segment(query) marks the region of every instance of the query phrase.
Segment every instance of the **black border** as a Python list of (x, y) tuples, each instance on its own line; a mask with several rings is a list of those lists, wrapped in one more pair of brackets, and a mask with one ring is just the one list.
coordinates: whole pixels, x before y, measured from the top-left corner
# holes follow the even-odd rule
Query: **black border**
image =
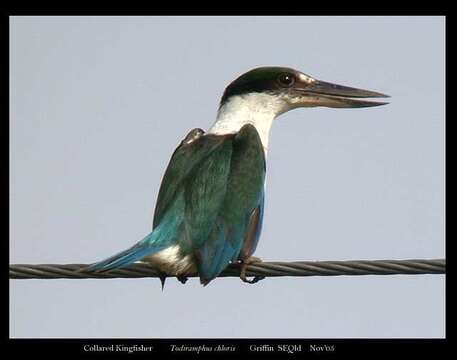
[[(6, 345), (2, 352), (8, 351), (14, 356), (29, 355), (61, 358), (68, 355), (83, 356), (145, 356), (152, 358), (160, 354), (179, 358), (189, 355), (196, 355), (205, 357), (234, 356), (245, 354), (252, 356), (294, 357), (355, 355), (365, 358), (375, 356), (387, 356), (397, 359), (401, 354), (426, 356), (444, 354), (448, 348), (448, 335), (443, 339), (359, 339), (355, 338), (339, 339), (236, 339), (229, 338), (213, 339), (60, 339), (9, 339), (9, 303), (7, 299), (4, 307), (2, 344)], [(30, 10), (23, 12), (7, 12), (2, 14), (2, 55), (3, 102), (2, 111), (5, 119), (2, 123), (4, 130), (0, 133), (5, 137), (3, 141), (5, 162), (8, 166), (2, 167), (2, 179), (6, 184), (8, 191), (5, 197), (7, 215), (2, 217), (8, 235), (3, 238), (3, 256), (5, 264), (5, 294), (9, 294), (9, 280), (7, 276), (9, 263), (9, 96), (9, 16), (31, 15)], [(116, 347), (117, 345), (124, 346), (153, 347), (152, 351), (142, 351), (140, 347), (134, 352), (110, 350), (97, 351), (95, 346)], [(202, 350), (198, 351), (172, 351), (172, 345), (194, 347), (202, 346), (213, 349), (213, 351)], [(433, 15), (445, 15), (446, 48), (447, 46), (449, 18), (443, 10), (433, 12)], [(227, 348), (233, 347), (234, 351), (215, 351), (218, 345), (223, 345)], [(282, 15), (299, 15), (295, 9), (285, 10)], [(250, 14), (260, 15), (269, 14), (264, 10), (257, 9)], [(36, 15), (47, 15), (53, 11), (43, 12), (42, 8), (36, 11)], [(446, 121), (445, 141), (447, 154), (448, 134)], [(95, 11), (90, 15), (107, 15), (104, 11)], [(446, 104), (448, 97), (448, 81), (446, 82)], [(192, 15), (200, 15), (195, 9), (190, 11)], [(448, 263), (445, 281), (447, 289), (447, 274), (450, 268)], [(448, 54), (446, 50), (446, 63), (445, 68), (447, 80), (447, 58)], [(59, 13), (59, 15), (68, 15), (67, 10)], [(446, 240), (446, 258), (449, 253)], [(446, 320), (446, 334), (448, 334), (448, 324)], [(306, 9), (305, 13), (310, 16), (310, 10)], [(125, 15), (121, 10), (117, 15)], [(296, 350), (288, 353), (287, 349)], [(413, 8), (417, 14), (416, 4)], [(133, 16), (139, 13), (128, 13)], [(350, 10), (345, 6), (345, 12)], [(447, 240), (447, 225), (445, 231)], [(446, 106), (446, 120), (448, 114)], [(445, 183), (447, 185), (447, 171)], [(448, 293), (446, 291), (446, 305)]]
[[(58, 339), (9, 339), (10, 349), (14, 355), (31, 354), (39, 354), (45, 356), (63, 356), (67, 354), (87, 356), (141, 356), (153, 358), (159, 354), (165, 354), (177, 357), (196, 355), (205, 357), (216, 358), (223, 356), (235, 356), (244, 355), (255, 356), (294, 357), (359, 355), (365, 358), (370, 358), (374, 356), (384, 356), (395, 359), (404, 351), (411, 355), (416, 354), (423, 356), (440, 355), (446, 349), (447, 339), (287, 339)], [(217, 351), (217, 348), (223, 346), (231, 351)], [(127, 352), (128, 348), (132, 349), (132, 353)]]

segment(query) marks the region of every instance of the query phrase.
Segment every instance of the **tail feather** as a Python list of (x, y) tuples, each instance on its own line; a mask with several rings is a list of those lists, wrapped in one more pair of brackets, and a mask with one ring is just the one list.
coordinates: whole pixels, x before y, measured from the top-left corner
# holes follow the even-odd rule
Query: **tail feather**
[(152, 232), (144, 239), (133, 246), (125, 250), (106, 259), (96, 263), (90, 265), (83, 270), (87, 271), (102, 272), (111, 270), (117, 268), (121, 268), (130, 265), (136, 261), (140, 260), (146, 256), (151, 255), (167, 247), (163, 244), (154, 244), (155, 232)]

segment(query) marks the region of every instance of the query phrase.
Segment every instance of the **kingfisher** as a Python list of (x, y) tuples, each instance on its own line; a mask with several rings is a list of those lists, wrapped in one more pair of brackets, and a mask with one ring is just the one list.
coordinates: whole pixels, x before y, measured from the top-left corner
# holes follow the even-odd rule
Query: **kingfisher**
[(262, 260), (253, 256), (260, 237), (264, 212), (266, 161), (270, 131), (274, 120), (280, 115), (297, 108), (322, 106), (333, 108), (358, 108), (380, 106), (388, 103), (368, 100), (364, 98), (384, 98), (388, 96), (381, 93), (329, 83), (288, 67), (267, 66), (255, 68), (241, 75), (227, 86), (220, 101), (216, 121), (207, 131), (197, 128), (190, 131), (175, 150), (162, 179), (154, 213), (152, 231), (133, 246), (104, 260), (88, 266), (85, 270), (99, 272), (121, 268), (140, 261), (149, 263), (161, 272), (162, 290), (166, 276), (175, 276), (184, 283), (190, 275), (198, 275), (204, 287), (232, 263), (240, 264), (240, 280), (249, 283), (257, 282), (259, 278), (248, 279), (246, 275), (247, 265)]

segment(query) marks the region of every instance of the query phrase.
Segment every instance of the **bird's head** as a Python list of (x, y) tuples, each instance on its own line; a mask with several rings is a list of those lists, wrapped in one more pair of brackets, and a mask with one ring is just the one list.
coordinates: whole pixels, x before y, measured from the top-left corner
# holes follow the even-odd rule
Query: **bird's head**
[(319, 80), (294, 69), (283, 67), (259, 67), (245, 73), (236, 79), (226, 88), (221, 101), (221, 106), (234, 99), (244, 99), (243, 103), (256, 103), (258, 108), (269, 109), (275, 112), (275, 116), (299, 107), (313, 107), (320, 106), (336, 108), (356, 108), (377, 106), (386, 104), (386, 102), (380, 102), (360, 100), (366, 98), (384, 98), (389, 96), (379, 93), (330, 83)]

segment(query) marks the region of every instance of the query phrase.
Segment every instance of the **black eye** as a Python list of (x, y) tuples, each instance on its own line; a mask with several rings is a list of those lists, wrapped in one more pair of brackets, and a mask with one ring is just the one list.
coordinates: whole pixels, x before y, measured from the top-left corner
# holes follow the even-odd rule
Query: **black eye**
[(285, 87), (289, 87), (293, 85), (295, 81), (295, 77), (293, 74), (285, 73), (286, 74), (282, 74), (278, 77), (278, 81), (280, 85)]

